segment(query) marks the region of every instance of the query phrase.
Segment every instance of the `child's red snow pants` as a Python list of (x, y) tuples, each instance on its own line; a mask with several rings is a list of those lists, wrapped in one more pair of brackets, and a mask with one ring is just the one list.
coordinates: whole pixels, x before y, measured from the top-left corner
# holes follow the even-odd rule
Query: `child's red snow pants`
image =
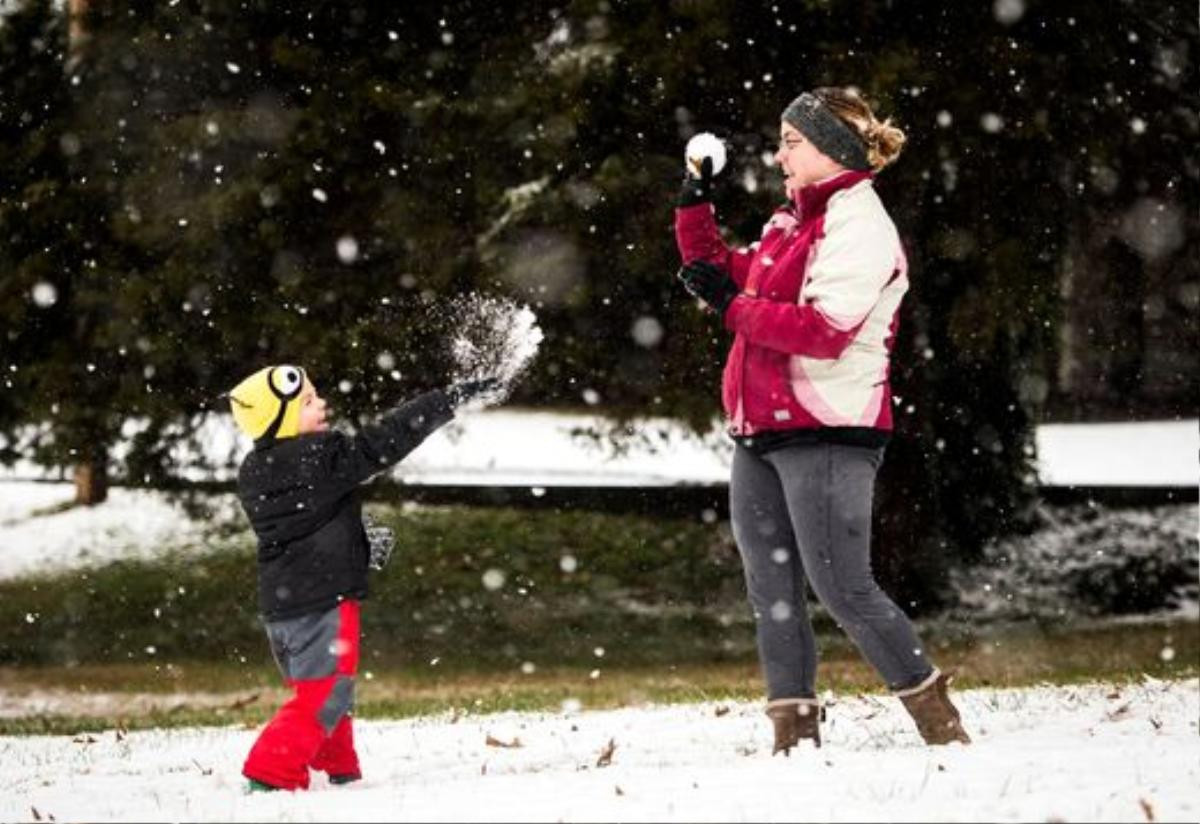
[(266, 623), (271, 650), (288, 686), (294, 688), (294, 696), (282, 706), (256, 739), (243, 768), (243, 776), (284, 790), (306, 789), (309, 784), (309, 768), (324, 771), (333, 776), (360, 776), (360, 768), (353, 741), (351, 712), (354, 698), (354, 681), (359, 659), (359, 602), (350, 599), (325, 612)]

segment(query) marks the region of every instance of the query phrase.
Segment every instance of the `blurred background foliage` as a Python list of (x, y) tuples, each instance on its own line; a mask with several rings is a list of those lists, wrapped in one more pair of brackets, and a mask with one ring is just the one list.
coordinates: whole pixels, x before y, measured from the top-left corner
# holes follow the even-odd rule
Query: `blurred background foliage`
[[(406, 4), (247, 1), (10, 0), (0, 30), (0, 457), (77, 468), (101, 500), (106, 479), (161, 486), (174, 478), (171, 446), (195, 436), (197, 422), (245, 372), (277, 360), (305, 363), (350, 423), (447, 379), (451, 297), (469, 291), (506, 295), (533, 306), (547, 338), (513, 403), (558, 408), (592, 407), (619, 420), (644, 413), (682, 418), (700, 430), (715, 425), (726, 333), (676, 286), (672, 216), (684, 142), (698, 130), (716, 131), (732, 150), (716, 203), (731, 243), (750, 243), (781, 196), (771, 157), (782, 108), (804, 88), (851, 84), (910, 135), (904, 155), (876, 181), (910, 253), (912, 290), (904, 305), (893, 373), (898, 424), (878, 493), (877, 568), (914, 608), (937, 603), (950, 560), (976, 560), (987, 538), (1027, 528), (1035, 493), (1033, 427), (1038, 421), (1193, 416), (1197, 407), (1200, 206), (1195, 6), (1165, 1), (1092, 3), (1081, 0), (736, 3), (731, 0), (534, 0), (515, 7), (476, 1)], [(118, 441), (133, 447), (120, 463), (110, 457)]]

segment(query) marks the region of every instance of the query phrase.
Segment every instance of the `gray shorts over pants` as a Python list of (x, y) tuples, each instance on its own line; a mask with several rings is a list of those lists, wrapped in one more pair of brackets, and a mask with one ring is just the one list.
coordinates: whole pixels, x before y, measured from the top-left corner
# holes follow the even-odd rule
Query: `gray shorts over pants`
[(806, 576), (817, 597), (893, 691), (917, 685), (934, 672), (908, 618), (877, 585), (870, 566), (871, 523), (874, 481), (884, 449), (827, 443), (785, 446), (759, 455), (739, 443), (734, 452), (730, 492), (733, 533), (742, 559), (749, 598), (755, 614), (758, 649), (770, 700), (815, 697), (816, 644), (808, 613), (805, 589)]

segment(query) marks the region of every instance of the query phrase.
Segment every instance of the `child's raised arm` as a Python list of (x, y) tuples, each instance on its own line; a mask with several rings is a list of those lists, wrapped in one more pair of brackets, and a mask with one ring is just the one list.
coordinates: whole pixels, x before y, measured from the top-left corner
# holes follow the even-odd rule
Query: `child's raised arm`
[(393, 409), (374, 422), (365, 426), (354, 436), (335, 434), (328, 449), (323, 468), (332, 480), (348, 487), (363, 483), (374, 475), (396, 464), (414, 450), (431, 434), (454, 417), (455, 409), (475, 397), (496, 390), (501, 383), (496, 378), (486, 378), (481, 380), (456, 383), (445, 389), (427, 392)]

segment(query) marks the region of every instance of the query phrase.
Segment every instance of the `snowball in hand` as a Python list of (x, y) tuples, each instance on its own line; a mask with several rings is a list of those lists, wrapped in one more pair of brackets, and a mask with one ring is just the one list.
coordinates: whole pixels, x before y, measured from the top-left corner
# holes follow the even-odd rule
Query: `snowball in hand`
[(727, 160), (725, 144), (713, 134), (709, 132), (703, 132), (693, 136), (688, 142), (685, 149), (685, 163), (688, 173), (695, 177), (700, 177), (701, 165), (705, 157), (712, 157), (712, 170), (714, 175), (718, 174), (723, 168)]

